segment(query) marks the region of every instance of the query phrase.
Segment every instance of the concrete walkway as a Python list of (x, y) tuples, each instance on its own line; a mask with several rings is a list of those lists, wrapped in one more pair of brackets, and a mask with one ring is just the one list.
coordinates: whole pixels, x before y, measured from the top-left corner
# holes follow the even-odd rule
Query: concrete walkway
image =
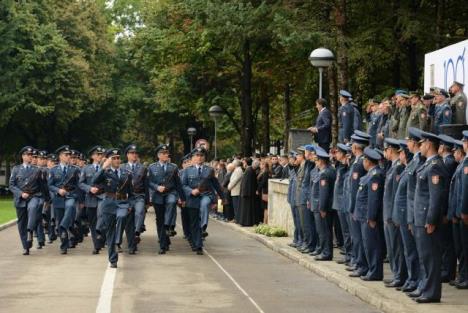
[[(287, 237), (274, 238), (254, 233), (254, 227), (242, 227), (233, 223), (215, 222), (224, 224), (226, 228), (234, 229), (251, 237), (262, 243), (274, 251), (298, 263), (313, 272), (323, 277), (337, 285), (353, 295), (374, 306), (381, 311), (388, 313), (468, 313), (468, 290), (459, 290), (447, 284), (443, 284), (442, 293), (442, 302), (439, 304), (417, 304), (403, 293), (393, 288), (388, 288), (384, 286), (383, 282), (365, 282), (357, 278), (351, 278), (349, 277), (344, 265), (340, 265), (333, 261), (327, 262), (316, 262), (311, 256), (302, 254), (295, 249), (288, 246), (292, 239)], [(392, 277), (386, 263), (385, 270), (386, 277)], [(335, 250), (335, 260), (341, 257), (338, 250)]]

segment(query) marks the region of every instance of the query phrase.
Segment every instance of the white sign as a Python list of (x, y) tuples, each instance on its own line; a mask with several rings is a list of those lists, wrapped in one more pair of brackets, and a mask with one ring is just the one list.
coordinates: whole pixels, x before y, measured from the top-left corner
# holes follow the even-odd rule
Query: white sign
[(465, 62), (465, 57), (468, 57), (468, 40), (463, 41), (432, 52), (425, 55), (424, 80), (424, 91), (429, 92), (430, 87), (436, 87), (443, 88), (447, 91), (455, 80), (466, 85), (468, 82), (468, 62)]

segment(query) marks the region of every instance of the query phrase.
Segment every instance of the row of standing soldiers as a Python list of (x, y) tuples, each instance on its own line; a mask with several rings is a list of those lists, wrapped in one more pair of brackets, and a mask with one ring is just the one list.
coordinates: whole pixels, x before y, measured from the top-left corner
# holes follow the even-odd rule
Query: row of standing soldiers
[[(414, 128), (409, 128), (408, 137), (403, 140), (387, 137), (384, 142), (384, 151), (370, 147), (371, 136), (361, 131), (355, 131), (348, 144), (339, 143), (332, 155), (315, 145), (306, 145), (290, 153), (288, 202), (291, 206), (295, 228), (294, 239), (291, 245), (303, 253), (312, 255), (318, 261), (328, 261), (333, 259), (333, 236), (339, 227), (343, 240), (342, 253), (345, 258), (336, 262), (346, 265), (351, 277), (357, 277), (365, 281), (379, 281), (384, 279), (383, 263), (386, 255), (393, 277), (384, 281), (386, 286), (403, 291), (419, 303), (440, 302), (442, 282), (447, 282), (459, 289), (468, 289), (468, 157), (468, 131), (463, 131), (463, 142), (444, 135), (437, 135)], [(333, 215), (338, 217), (338, 227), (333, 222)]]
[(123, 251), (121, 247), (124, 231), (126, 235), (129, 254), (136, 254), (141, 239), (141, 235), (145, 230), (145, 219), (147, 208), (151, 205), (155, 209), (157, 231), (159, 242), (159, 254), (165, 254), (170, 248), (170, 237), (176, 235), (175, 228), (178, 204), (181, 208), (182, 225), (185, 237), (197, 254), (203, 254), (203, 238), (207, 236), (208, 213), (210, 208), (217, 199), (216, 193), (222, 198), (222, 192), (213, 169), (205, 164), (206, 149), (198, 147), (184, 157), (181, 171), (176, 164), (170, 162), (168, 144), (159, 145), (156, 150), (158, 161), (147, 167), (139, 162), (137, 146), (133, 144), (124, 149), (128, 162), (123, 164), (121, 160), (121, 150), (117, 148), (105, 149), (98, 145), (89, 150), (90, 164), (85, 164), (84, 156), (67, 146), (61, 147), (49, 155), (30, 146), (23, 147), (19, 153), (23, 163), (13, 168), (10, 179), (10, 189), (13, 193), (18, 222), (18, 227), (24, 255), (29, 255), (35, 234), (40, 250), (45, 244), (46, 234), (51, 244), (59, 237), (61, 254), (67, 254), (69, 248), (75, 248), (89, 232), (93, 243), (93, 254), (97, 254), (107, 245), (111, 267), (117, 267), (118, 253)]

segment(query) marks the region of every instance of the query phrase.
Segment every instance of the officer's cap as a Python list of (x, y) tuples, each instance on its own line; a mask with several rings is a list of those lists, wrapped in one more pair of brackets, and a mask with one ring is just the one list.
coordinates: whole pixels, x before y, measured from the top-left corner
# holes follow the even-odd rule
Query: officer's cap
[(463, 141), (459, 140), (454, 140), (454, 145), (453, 150), (455, 150), (459, 149), (463, 150)]
[(454, 81), (452, 84), (452, 86), (456, 85), (460, 87), (461, 88), (465, 87), (464, 86), (464, 84), (458, 81)]
[(463, 130), (465, 131), (462, 131), (463, 139), (461, 140), (465, 141), (468, 141), (468, 130)]
[(79, 158), (80, 152), (77, 150), (72, 149), (71, 152), (71, 156), (74, 157)]
[(191, 159), (192, 155), (189, 153), (190, 154), (186, 154), (186, 155), (182, 157), (182, 162), (185, 162)]
[(370, 140), (371, 136), (367, 133), (359, 130), (355, 130), (354, 133), (356, 135), (362, 138), (364, 138)]
[(394, 148), (399, 149), (400, 147), (400, 143), (398, 139), (390, 138), (385, 138), (384, 143), (384, 147), (385, 149), (390, 148)]
[(352, 97), (351, 93), (345, 90), (340, 90), (339, 93), (339, 95), (345, 98), (349, 98), (348, 99), (352, 98)]
[(338, 143), (337, 146), (338, 149), (340, 150), (344, 153), (349, 153), (351, 151), (351, 147), (350, 146), (343, 143)]
[(406, 140), (398, 140), (400, 149), (400, 151), (403, 151), (407, 149), (408, 148)]
[(420, 98), (420, 92), (416, 90), (414, 91), (410, 91), (409, 93), (409, 97), (416, 97)]
[(71, 152), (71, 150), (69, 146), (68, 145), (64, 145), (60, 147), (55, 151), (56, 152), (54, 153), (58, 155), (62, 153), (66, 154), (70, 154)]
[(384, 157), (384, 152), (381, 150), (377, 148), (374, 148), (375, 151), (380, 154), (382, 160)]
[(306, 145), (304, 147), (306, 151), (312, 152), (316, 151), (316, 147), (314, 145), (310, 144)]
[(156, 154), (157, 154), (162, 151), (169, 151), (169, 144), (161, 144), (157, 146), (156, 149)]
[(408, 94), (407, 90), (405, 89), (400, 88), (395, 90), (395, 94), (396, 96), (404, 94)]
[(453, 147), (455, 143), (455, 139), (453, 137), (443, 134), (442, 134), (438, 136), (441, 142), (441, 144), (450, 148), (454, 148)]
[(101, 146), (97, 145), (93, 147), (89, 150), (88, 151), (88, 155), (90, 155), (90, 156), (95, 153), (99, 154), (103, 154), (105, 151), (105, 149)]
[(369, 103), (370, 105), (375, 104), (380, 104), (378, 103), (382, 102), (381, 98), (377, 96), (376, 97), (369, 99)]
[(422, 130), (419, 129), (414, 127), (409, 127), (408, 132), (409, 133), (407, 138), (405, 139), (409, 140), (420, 141), (422, 139), (421, 132), (422, 134)]
[(398, 94), (395, 95), (397, 96), (407, 99), (411, 98), (409, 97), (411, 96), (406, 93), (402, 92)]
[(58, 159), (56, 154), (52, 153), (47, 155), (47, 159), (55, 162)]
[(436, 87), (435, 89), (434, 87), (433, 93), (434, 97), (436, 95), (443, 95), (444, 97), (448, 97), (449, 95), (447, 91), (445, 89)]
[(121, 153), (120, 149), (116, 148), (111, 148), (106, 151), (105, 156), (108, 158), (116, 156), (120, 156)]
[(47, 158), (47, 151), (43, 150), (40, 150), (38, 153), (38, 157), (43, 159), (46, 158)]
[(300, 146), (296, 148), (297, 155), (298, 154), (299, 154), (303, 155), (305, 151), (305, 147), (304, 146)]
[(297, 152), (293, 150), (292, 149), (289, 153), (289, 157), (291, 157), (296, 158), (297, 154)]
[(422, 98), (424, 100), (432, 100), (434, 97), (434, 95), (427, 93), (426, 92)]
[(369, 138), (364, 138), (355, 134), (354, 133), (351, 137), (352, 142), (355, 143), (366, 145), (370, 144), (369, 143)]
[(382, 158), (380, 153), (379, 153), (373, 149), (369, 147), (366, 147), (364, 150), (364, 157), (372, 161), (377, 162)]
[(329, 155), (324, 149), (319, 146), (317, 146), (315, 150), (317, 157), (318, 157), (322, 159), (328, 160), (330, 156)]
[(131, 144), (129, 145), (125, 148), (124, 153), (127, 154), (131, 152), (137, 152), (137, 146), (135, 144)]
[(207, 152), (205, 148), (203, 147), (197, 147), (193, 149), (191, 153), (193, 155), (191, 156), (198, 155), (203, 155), (205, 156)]
[(439, 143), (440, 141), (439, 137), (436, 135), (428, 132), (424, 132), (424, 130), (421, 134), (422, 139), (421, 141), (429, 140), (430, 141), (435, 143)]
[(19, 152), (19, 155), (22, 155), (26, 153), (29, 154), (33, 154), (34, 148), (30, 146), (26, 146), (22, 148), (21, 148)]
[(32, 154), (32, 155), (37, 157), (39, 153), (39, 150), (35, 148), (34, 147)]
[(85, 155), (82, 153), (79, 154), (79, 159), (83, 161), (87, 160), (86, 159)]

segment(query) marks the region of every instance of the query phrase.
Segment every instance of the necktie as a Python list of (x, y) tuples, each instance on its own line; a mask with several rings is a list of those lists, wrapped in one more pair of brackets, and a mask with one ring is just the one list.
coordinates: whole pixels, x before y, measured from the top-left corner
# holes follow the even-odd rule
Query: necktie
[(98, 172), (99, 168), (99, 167), (97, 164), (95, 167), (95, 172)]
[(131, 169), (133, 173), (135, 169), (135, 165), (133, 164), (132, 163), (131, 168)]
[(114, 172), (117, 177), (119, 177), (118, 172), (117, 168), (116, 170), (115, 168)]
[(164, 172), (166, 172), (166, 164), (164, 164), (163, 167)]
[(202, 168), (200, 167), (198, 167), (198, 176), (201, 176), (202, 170)]
[(66, 175), (67, 173), (67, 168), (65, 165), (63, 168), (63, 175)]

